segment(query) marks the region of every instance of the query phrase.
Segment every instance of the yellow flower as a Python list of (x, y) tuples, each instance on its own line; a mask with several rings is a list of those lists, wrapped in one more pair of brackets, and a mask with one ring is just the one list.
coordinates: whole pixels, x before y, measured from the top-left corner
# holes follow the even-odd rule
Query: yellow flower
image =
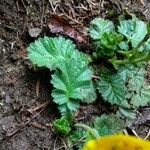
[(88, 142), (84, 145), (83, 150), (150, 150), (150, 142), (148, 141), (147, 141), (140, 139), (137, 138), (132, 136), (120, 135), (113, 135), (111, 136), (106, 136), (101, 138), (95, 139), (97, 140), (92, 140)]

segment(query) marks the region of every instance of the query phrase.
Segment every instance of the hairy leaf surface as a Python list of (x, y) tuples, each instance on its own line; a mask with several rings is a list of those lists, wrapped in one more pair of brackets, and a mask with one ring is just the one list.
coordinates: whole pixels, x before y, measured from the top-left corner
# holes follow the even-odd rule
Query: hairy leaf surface
[(124, 67), (119, 70), (120, 77), (125, 81), (126, 81), (126, 82), (128, 89), (128, 97), (126, 97), (130, 102), (128, 103), (132, 104), (133, 107), (146, 106), (150, 101), (150, 87), (146, 85), (145, 76), (146, 71), (145, 70), (144, 68), (138, 68), (131, 66), (127, 66), (129, 67)]
[(52, 70), (58, 68), (62, 64), (60, 63), (64, 61), (68, 61), (71, 59), (80, 59), (87, 62), (88, 64), (88, 56), (85, 55), (85, 54), (78, 52), (75, 48), (75, 46), (71, 40), (63, 38), (64, 37), (58, 37), (53, 38), (45, 37), (44, 38), (40, 38), (33, 43), (32, 42), (28, 48), (28, 57), (32, 62), (32, 63), (37, 65), (40, 67), (44, 67), (48, 68)]
[(111, 104), (115, 104), (120, 105), (126, 102), (125, 98), (127, 90), (127, 88), (126, 88), (124, 80), (121, 79), (120, 76), (116, 75), (106, 75), (101, 77), (99, 82), (98, 85), (99, 92), (101, 93), (105, 101), (107, 101), (111, 103)]
[(100, 116), (102, 117), (97, 117), (94, 123), (94, 127), (98, 132), (100, 136), (103, 136), (116, 134), (122, 132), (122, 131), (125, 127), (123, 119), (122, 121), (117, 115), (114, 114), (108, 115), (103, 114), (105, 115)]
[(146, 106), (149, 102), (150, 104), (150, 86), (143, 85), (139, 90), (136, 90), (136, 94), (133, 94), (133, 98), (132, 96), (130, 103), (134, 106), (137, 107), (142, 106)]
[(120, 21), (120, 25), (118, 27), (118, 31), (123, 35), (130, 41), (131, 41), (132, 46), (133, 48), (136, 47), (139, 42), (144, 38), (147, 33), (147, 26), (143, 21), (139, 21), (136, 17), (136, 19), (128, 20)]
[(143, 67), (139, 68), (132, 66), (125, 66), (121, 68), (120, 68), (118, 72), (121, 78), (126, 82), (128, 82), (128, 87), (131, 88), (129, 89), (133, 91), (134, 90), (141, 88), (142, 84), (143, 86), (145, 74), (145, 69)]
[(52, 93), (52, 97), (54, 98), (54, 102), (61, 106), (59, 106), (62, 114), (67, 112), (67, 110), (73, 112), (79, 108), (79, 101), (85, 102), (89, 103), (94, 101), (96, 98), (96, 96), (92, 82), (91, 83), (92, 72), (87, 66), (85, 62), (80, 61), (70, 60), (69, 62), (65, 62), (61, 64), (60, 70), (57, 70), (52, 77), (51, 83), (52, 83), (55, 89), (54, 89)]
[(109, 32), (114, 30), (114, 26), (112, 22), (108, 20), (105, 20), (101, 18), (95, 18), (95, 19), (91, 21), (90, 34), (91, 37), (96, 40), (96, 39), (100, 39), (103, 34), (104, 33)]
[(120, 107), (117, 113), (118, 117), (119, 115), (124, 121), (125, 119), (125, 123), (127, 126), (131, 126), (134, 121), (134, 120), (136, 117), (137, 110), (135, 109), (128, 108), (130, 109), (126, 108), (122, 108)]

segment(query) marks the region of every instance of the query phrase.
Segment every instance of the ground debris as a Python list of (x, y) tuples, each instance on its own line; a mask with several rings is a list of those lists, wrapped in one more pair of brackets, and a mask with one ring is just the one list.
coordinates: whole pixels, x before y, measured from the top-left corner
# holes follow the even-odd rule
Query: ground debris
[[(37, 77), (36, 73), (31, 66), (29, 61), (27, 61), (27, 52), (26, 47), (37, 38), (46, 35), (50, 36), (50, 29), (48, 29), (48, 21), (51, 14), (65, 18), (65, 23), (66, 23), (83, 36), (87, 37), (87, 28), (89, 26), (92, 19), (98, 16), (109, 19), (109, 15), (115, 14), (111, 11), (118, 13), (124, 8), (130, 10), (130, 12), (142, 15), (143, 19), (150, 20), (150, 2), (147, 0), (125, 0), (121, 1), (117, 0), (73, 0), (18, 0), (0, 0), (0, 13), (1, 11), (0, 20), (1, 18), (0, 25), (1, 29), (0, 34), (0, 98), (0, 105), (3, 104), (0, 108), (0, 150), (42, 150), (50, 150), (55, 148), (58, 149), (65, 149), (66, 147), (64, 142), (61, 138), (56, 138), (56, 134), (50, 129), (52, 128), (50, 123), (57, 117), (59, 116), (56, 106), (50, 100), (50, 95), (52, 88), (49, 82), (50, 73), (46, 71), (47, 76), (40, 72)], [(114, 111), (107, 105), (96, 104), (89, 107), (85, 106), (80, 108), (78, 116), (76, 117), (77, 121), (86, 123), (102, 113), (107, 113)], [(149, 127), (150, 123), (149, 108), (143, 113), (141, 110), (141, 114), (138, 118), (134, 129), (140, 137), (145, 137), (145, 139), (150, 139), (150, 134)], [(50, 102), (47, 108), (43, 107), (44, 102)], [(66, 36), (72, 37), (60, 31), (58, 35), (64, 34)], [(95, 75), (92, 79), (96, 80), (98, 79)], [(147, 75), (149, 82), (150, 80), (150, 75)], [(117, 15), (111, 17), (117, 19)], [(79, 42), (77, 38), (73, 40)], [(34, 28), (38, 28), (37, 32)], [(40, 82), (37, 81), (40, 77)], [(86, 49), (84, 44), (84, 49)], [(36, 31), (34, 34), (33, 31)]]
[(45, 130), (46, 128), (47, 127), (43, 126), (40, 124), (36, 122), (31, 122), (30, 124), (34, 127), (40, 129), (41, 130)]
[(56, 15), (51, 15), (51, 18), (49, 24), (48, 22), (48, 26), (50, 30), (50, 32), (57, 34), (55, 33), (60, 33), (66, 35), (80, 43), (88, 44), (88, 38), (82, 34), (70, 25), (63, 17)]

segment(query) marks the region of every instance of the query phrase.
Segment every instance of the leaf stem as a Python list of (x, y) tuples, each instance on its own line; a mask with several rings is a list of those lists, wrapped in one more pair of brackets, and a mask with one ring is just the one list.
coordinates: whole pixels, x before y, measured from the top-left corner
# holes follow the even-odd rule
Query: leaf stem
[(118, 65), (131, 64), (129, 63), (134, 64), (141, 62), (146, 61), (150, 59), (150, 53), (147, 53), (142, 56), (137, 58), (136, 58), (132, 60), (127, 59), (123, 60), (110, 59), (109, 62), (110, 62), (115, 65)]
[(118, 51), (118, 53), (119, 53), (127, 57), (127, 58), (131, 58), (131, 57), (136, 55), (139, 51), (139, 48), (145, 44), (145, 40), (146, 42), (150, 37), (150, 33), (148, 32), (145, 36), (138, 44), (136, 47), (129, 51)]

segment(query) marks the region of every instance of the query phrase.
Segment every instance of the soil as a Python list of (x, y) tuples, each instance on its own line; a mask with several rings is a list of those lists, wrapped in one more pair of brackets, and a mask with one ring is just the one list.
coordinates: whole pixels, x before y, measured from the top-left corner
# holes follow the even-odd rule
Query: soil
[[(73, 14), (69, 13), (67, 8), (71, 6), (68, 5), (69, 1), (53, 0), (1, 0), (0, 3), (0, 73), (0, 150), (52, 150), (65, 149), (65, 145), (61, 148), (63, 141), (53, 130), (51, 126), (52, 121), (59, 116), (56, 105), (52, 101), (50, 95), (52, 89), (50, 83), (50, 71), (43, 69), (38, 69), (34, 68), (27, 58), (26, 48), (28, 44), (35, 40), (35, 39), (44, 35), (52, 35), (48, 28), (48, 24), (50, 16), (53, 13), (64, 16), (69, 23), (74, 27), (78, 28), (78, 30), (84, 33), (83, 28), (87, 26), (92, 18), (96, 16), (101, 16), (111, 18), (112, 14), (119, 15), (126, 9), (130, 10), (130, 12), (134, 13), (146, 20), (150, 20), (150, 4), (149, 0), (140, 0), (136, 1), (132, 0), (125, 0), (121, 1), (117, 0), (93, 0), (89, 1), (77, 0), (76, 1), (70, 0), (72, 10), (75, 14), (73, 19)], [(133, 128), (140, 137), (145, 137), (149, 131), (150, 123), (150, 107), (141, 108), (140, 112), (141, 112), (134, 123)], [(88, 107), (82, 106), (79, 112), (79, 116), (77, 120), (86, 122), (86, 120), (103, 112), (111, 111), (109, 107), (104, 105), (99, 108), (95, 107), (94, 104)], [(78, 5), (87, 7), (85, 11), (81, 9), (74, 8)]]

